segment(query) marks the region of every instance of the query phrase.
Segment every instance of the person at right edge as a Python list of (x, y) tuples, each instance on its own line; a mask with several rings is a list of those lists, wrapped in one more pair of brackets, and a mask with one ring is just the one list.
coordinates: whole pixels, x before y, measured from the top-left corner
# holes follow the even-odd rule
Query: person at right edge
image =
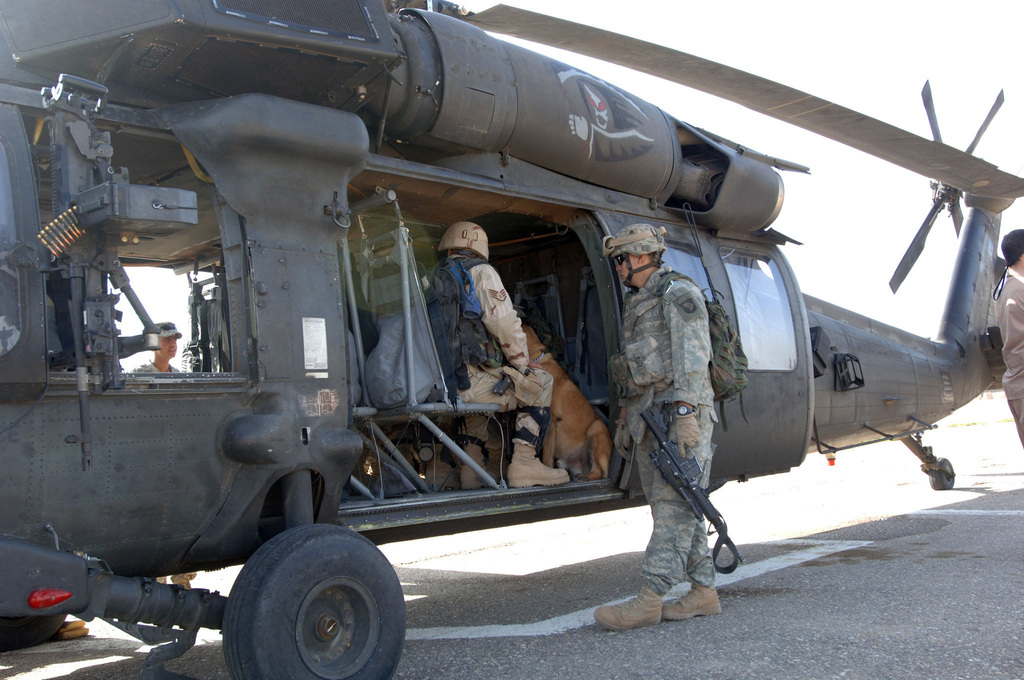
[[(622, 604), (596, 608), (594, 619), (606, 629), (621, 630), (657, 624), (662, 620), (682, 620), (721, 612), (703, 519), (697, 519), (681, 495), (665, 482), (649, 455), (658, 445), (639, 414), (654, 404), (673, 414), (668, 433), (684, 452), (695, 456), (703, 471), (701, 485), (708, 486), (713, 448), (711, 439), (715, 418), (709, 368), (711, 346), (705, 299), (698, 285), (660, 262), (666, 247), (662, 234), (666, 230), (645, 224), (633, 224), (616, 235), (604, 238), (604, 255), (613, 257), (618, 277), (629, 288), (624, 299), (620, 353), (610, 358), (610, 372), (621, 406), (614, 439), (618, 452), (637, 466), (643, 490), (652, 510), (653, 530), (642, 563), (642, 585), (638, 597)], [(690, 581), (691, 590), (678, 601), (662, 603), (666, 593), (683, 579)]]
[(1024, 228), (1008, 232), (1002, 239), (1001, 250), (1007, 266), (1001, 288), (997, 287), (995, 295), (998, 302), (996, 310), (997, 322), (1003, 339), (1002, 355), (1006, 370), (1002, 379), (1002, 386), (1006, 396), (1008, 405), (1014, 418), (1021, 442), (1024, 446), (1024, 258)]

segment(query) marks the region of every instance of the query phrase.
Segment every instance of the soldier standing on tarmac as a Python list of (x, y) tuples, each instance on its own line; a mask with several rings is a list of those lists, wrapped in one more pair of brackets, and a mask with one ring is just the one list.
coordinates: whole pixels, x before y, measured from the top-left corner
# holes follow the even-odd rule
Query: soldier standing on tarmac
[[(452, 224), (441, 238), (437, 250), (463, 266), (468, 272), (480, 304), (482, 321), (487, 333), (499, 343), (506, 365), (499, 367), (480, 365), (466, 365), (470, 387), (458, 393), (465, 403), (499, 403), (501, 412), (517, 409), (513, 441), (513, 454), (507, 475), (509, 487), (551, 486), (569, 482), (567, 470), (548, 467), (539, 460), (538, 452), (549, 423), (553, 381), (550, 375), (531, 359), (519, 317), (497, 271), (488, 263), (489, 251), (487, 235), (478, 224), (463, 221)], [(466, 453), (483, 468), (482, 443), (487, 441), (488, 418), (482, 415), (467, 415), (465, 420), (469, 442), (465, 447)], [(464, 465), (461, 474), (462, 489), (479, 488), (482, 484), (474, 472)], [(510, 386), (501, 395), (493, 390), (506, 375), (510, 378)]]
[[(619, 278), (629, 289), (624, 298), (621, 351), (610, 360), (610, 374), (618, 394), (621, 408), (614, 439), (617, 450), (628, 460), (634, 451), (643, 490), (651, 506), (654, 524), (642, 565), (643, 584), (637, 598), (619, 605), (598, 607), (593, 616), (605, 629), (622, 630), (721, 612), (704, 522), (696, 518), (682, 497), (664, 481), (648, 454), (659, 446), (639, 414), (656, 403), (672, 411), (671, 439), (695, 457), (703, 470), (701, 485), (708, 486), (713, 449), (711, 438), (715, 417), (709, 372), (710, 336), (704, 296), (694, 281), (680, 277), (660, 261), (665, 248), (663, 227), (635, 224), (604, 240), (604, 255), (613, 257)], [(662, 597), (683, 578), (691, 582), (691, 590), (681, 600), (663, 604)]]
[(1002, 386), (1017, 427), (1019, 438), (1024, 446), (1024, 229), (1010, 231), (1002, 238), (1001, 248), (1007, 268), (1004, 274), (1002, 288), (997, 287), (996, 295), (997, 301), (997, 322), (1003, 338), (1002, 355), (1006, 369), (1002, 379)]

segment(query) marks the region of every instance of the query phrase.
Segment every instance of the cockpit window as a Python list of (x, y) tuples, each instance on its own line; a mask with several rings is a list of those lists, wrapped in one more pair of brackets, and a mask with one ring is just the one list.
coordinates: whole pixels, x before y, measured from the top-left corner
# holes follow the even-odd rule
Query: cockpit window
[(7, 155), (4, 145), (0, 144), (0, 357), (11, 351), (17, 343), (21, 335), (20, 318), (20, 286), (18, 273), (14, 263), (12, 253), (17, 243), (16, 230), (13, 206), (13, 193)]
[(797, 362), (793, 319), (784, 284), (779, 270), (773, 259), (766, 255), (723, 247), (720, 251), (725, 264), (734, 299), (741, 343), (749, 362), (749, 368), (756, 370), (793, 370)]
[[(171, 323), (182, 337), (176, 339), (175, 351), (167, 359), (172, 372), (203, 371), (201, 367), (193, 368), (192, 351), (194, 340), (191, 336), (190, 304), (192, 300), (186, 275), (175, 275), (172, 271), (156, 267), (132, 267), (127, 270), (133, 289), (143, 302), (147, 312), (157, 325)], [(121, 294), (116, 307), (123, 314), (119, 330), (123, 337), (135, 336), (144, 332), (143, 323), (134, 312), (125, 296)], [(127, 373), (141, 372), (154, 373), (160, 369), (155, 368), (153, 351), (139, 351), (120, 360), (123, 371)]]

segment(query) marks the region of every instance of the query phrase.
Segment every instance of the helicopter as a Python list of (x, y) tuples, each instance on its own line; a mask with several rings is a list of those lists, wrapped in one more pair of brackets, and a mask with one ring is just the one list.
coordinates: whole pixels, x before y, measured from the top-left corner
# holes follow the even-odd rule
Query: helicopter
[[(232, 677), (390, 677), (400, 657), (406, 620), (401, 585), (375, 543), (628, 507), (645, 502), (629, 462), (614, 457), (607, 479), (516, 490), (483, 469), (484, 488), (470, 491), (433, 486), (422, 471), (443, 456), (472, 465), (451, 432), (454, 418), (495, 409), (451, 398), (428, 335), (415, 330), (429, 310), (429, 272), (446, 225), (472, 219), (489, 234), (491, 261), (520, 301), (534, 308), (564, 341), (564, 358), (585, 396), (603, 413), (616, 408), (604, 364), (617, 345), (622, 291), (600, 240), (638, 221), (666, 227), (666, 263), (720, 293), (751, 361), (743, 418), (715, 431), (714, 481), (741, 480), (789, 471), (813, 451), (827, 455), (877, 441), (901, 441), (918, 457), (934, 489), (952, 488), (954, 468), (922, 442), (935, 422), (980, 394), (1001, 374), (998, 337), (988, 319), (1001, 214), (1024, 190), (1024, 181), (943, 143), (885, 130), (919, 151), (888, 159), (940, 182), (920, 242), (940, 212), (967, 207), (939, 336), (932, 341), (804, 295), (781, 248), (791, 240), (771, 227), (783, 208), (782, 172), (807, 170), (673, 118), (657, 107), (577, 68), (492, 35), (556, 29), (561, 44), (602, 44), (611, 38), (580, 25), (498, 7), (470, 16), (443, 2), (421, 9), (377, 0), (252, 2), (245, 0), (100, 0), (84, 3), (8, 0), (0, 10), (0, 28), (12, 57), (0, 63), (0, 148), (2, 152), (0, 430), (5, 477), (0, 507), (0, 649), (28, 646), (46, 640), (68, 615), (105, 619), (154, 646), (141, 677), (168, 677), (163, 663), (189, 651), (199, 628), (220, 629)], [(149, 266), (187, 275), (192, 332), (187, 372), (124, 373), (121, 360), (156, 348), (159, 317), (132, 285), (133, 269)], [(157, 576), (243, 564), (230, 596), (158, 583)], [(374, 357), (384, 326), (397, 327), (398, 352), (381, 361)], [(143, 328), (137, 335), (123, 335), (122, 298)], [(387, 493), (383, 468), (402, 481), (403, 493)], [(371, 395), (369, 375), (384, 374), (385, 395)], [(379, 489), (363, 475), (367, 456), (378, 472)]]

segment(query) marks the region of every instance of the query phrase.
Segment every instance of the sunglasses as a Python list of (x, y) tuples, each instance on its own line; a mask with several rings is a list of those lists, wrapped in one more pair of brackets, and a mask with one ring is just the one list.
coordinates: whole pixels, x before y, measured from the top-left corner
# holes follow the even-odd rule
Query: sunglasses
[(617, 266), (626, 263), (628, 259), (628, 254), (623, 253), (614, 257), (613, 259)]

